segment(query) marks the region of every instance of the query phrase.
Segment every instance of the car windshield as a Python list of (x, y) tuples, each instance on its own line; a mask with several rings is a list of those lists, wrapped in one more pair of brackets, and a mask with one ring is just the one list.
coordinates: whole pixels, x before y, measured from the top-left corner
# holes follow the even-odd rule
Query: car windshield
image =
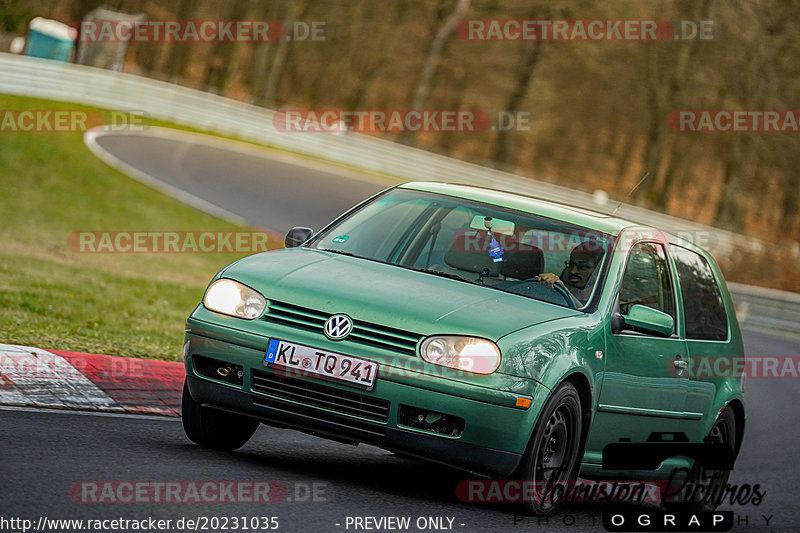
[(613, 239), (610, 235), (549, 218), (472, 201), (413, 190), (394, 189), (341, 218), (311, 240), (308, 247), (385, 263), (401, 267), (573, 308), (586, 309), (602, 283), (606, 253)]

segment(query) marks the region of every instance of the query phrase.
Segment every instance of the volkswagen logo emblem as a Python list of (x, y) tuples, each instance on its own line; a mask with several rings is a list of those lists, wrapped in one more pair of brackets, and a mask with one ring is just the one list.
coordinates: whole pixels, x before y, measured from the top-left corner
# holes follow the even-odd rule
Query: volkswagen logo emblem
[(351, 333), (353, 326), (352, 320), (346, 315), (342, 314), (338, 314), (330, 317), (324, 324), (324, 332), (327, 337), (332, 340), (340, 340), (346, 338)]

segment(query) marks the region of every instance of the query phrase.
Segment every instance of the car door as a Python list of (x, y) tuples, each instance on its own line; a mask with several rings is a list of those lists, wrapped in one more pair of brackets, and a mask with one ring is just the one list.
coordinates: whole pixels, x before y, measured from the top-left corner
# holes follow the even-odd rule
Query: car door
[[(652, 432), (677, 432), (683, 429), (687, 415), (684, 410), (688, 385), (688, 371), (674, 372), (676, 365), (680, 367), (686, 364), (687, 351), (685, 343), (679, 336), (673, 275), (666, 256), (664, 243), (647, 241), (634, 244), (630, 249), (622, 276), (613, 313), (618, 315), (607, 330), (605, 365), (599, 396), (595, 425), (603, 429), (601, 439), (607, 444), (627, 437), (633, 442), (644, 442)], [(675, 324), (672, 335), (666, 337), (640, 330), (624, 324), (625, 317), (634, 305), (647, 306), (672, 316)]]
[[(686, 411), (702, 418), (716, 415), (711, 413), (713, 401), (719, 387), (724, 385), (724, 376), (715, 375), (714, 368), (731, 368), (733, 359), (742, 353), (741, 348), (732, 337), (725, 306), (714, 273), (707, 261), (697, 252), (675, 245), (670, 245), (669, 252), (674, 262), (680, 289), (684, 329), (688, 353), (692, 364), (688, 387)], [(688, 433), (691, 440), (700, 441), (705, 434), (705, 429), (699, 418)], [(727, 358), (726, 365), (716, 365), (716, 358)]]

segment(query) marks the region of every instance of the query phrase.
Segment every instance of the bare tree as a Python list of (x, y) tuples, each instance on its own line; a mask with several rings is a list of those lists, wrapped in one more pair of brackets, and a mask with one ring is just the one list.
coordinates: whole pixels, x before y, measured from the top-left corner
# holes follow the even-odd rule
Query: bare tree
[[(698, 54), (701, 43), (697, 40), (692, 40), (678, 50), (676, 61), (665, 99), (668, 107), (665, 111), (668, 113), (674, 110), (677, 103), (685, 90), (690, 74), (696, 71), (694, 61)], [(650, 190), (649, 198), (652, 205), (661, 209), (666, 208), (678, 171), (677, 166), (685, 168), (685, 163), (679, 152), (684, 147), (684, 143), (674, 141), (671, 145), (671, 150), (667, 157), (667, 167), (661, 180), (652, 182), (645, 188)], [(703, 0), (694, 4), (695, 10), (692, 14), (695, 19), (708, 20), (713, 0)], [(659, 117), (663, 127), (664, 117)], [(647, 167), (655, 172), (657, 170)]]
[[(651, 177), (640, 186), (635, 196), (641, 202), (646, 200), (655, 205), (663, 208), (666, 204), (671, 183), (664, 184), (660, 178), (664, 159), (667, 134), (666, 118), (668, 113), (673, 110), (691, 72), (691, 61), (694, 57), (701, 42), (696, 39), (675, 45), (679, 47), (677, 51), (668, 50), (670, 62), (668, 70), (662, 78), (658, 52), (656, 48), (651, 48), (651, 55), (647, 64), (648, 96), (651, 112), (644, 159), (646, 171), (651, 173)], [(711, 7), (712, 0), (694, 1), (691, 18), (695, 20), (707, 18)]]
[[(287, 36), (276, 45), (271, 61), (268, 75), (266, 81), (264, 92), (260, 99), (264, 103), (273, 105), (277, 103), (279, 86), (290, 58), (290, 54), (292, 49), (291, 42), (292, 35), (287, 32)], [(300, 1), (292, 0), (288, 0), (287, 12), (290, 22), (303, 18), (309, 9), (312, 0), (304, 0)]]
[[(444, 47), (454, 33), (460, 21), (465, 17), (470, 5), (470, 0), (455, 0), (454, 9), (441, 25), (435, 35), (430, 47), (413, 96), (411, 100), (410, 109), (421, 109), (425, 106), (432, 87), (434, 78), (443, 54)], [(404, 132), (400, 139), (401, 142), (410, 143), (414, 133)]]
[[(505, 111), (514, 114), (519, 111), (532, 83), (543, 45), (541, 40), (526, 41), (522, 60), (516, 73), (512, 89), (505, 106)], [(505, 167), (509, 165), (512, 154), (510, 147), (509, 131), (501, 128), (497, 134), (492, 159), (499, 167)]]
[[(196, 45), (191, 43), (179, 42), (173, 42), (170, 46), (170, 54), (166, 66), (166, 70), (170, 78), (177, 79), (183, 78), (192, 55), (191, 51)], [(180, 0), (177, 13), (177, 20), (189, 20), (193, 18), (203, 3), (193, 0)]]

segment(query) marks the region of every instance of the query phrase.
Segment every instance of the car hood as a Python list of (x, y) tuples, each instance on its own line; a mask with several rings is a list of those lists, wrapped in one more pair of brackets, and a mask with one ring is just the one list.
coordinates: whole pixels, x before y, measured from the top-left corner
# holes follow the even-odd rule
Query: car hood
[(575, 310), (484, 287), (368, 260), (304, 248), (293, 248), (249, 256), (233, 264), (221, 273), (222, 277), (235, 279), (259, 291), (269, 300), (297, 305), (330, 314), (345, 313), (358, 321), (374, 323), (424, 335), (436, 333), (470, 335), (496, 340), (506, 334), (531, 325), (582, 314)]

